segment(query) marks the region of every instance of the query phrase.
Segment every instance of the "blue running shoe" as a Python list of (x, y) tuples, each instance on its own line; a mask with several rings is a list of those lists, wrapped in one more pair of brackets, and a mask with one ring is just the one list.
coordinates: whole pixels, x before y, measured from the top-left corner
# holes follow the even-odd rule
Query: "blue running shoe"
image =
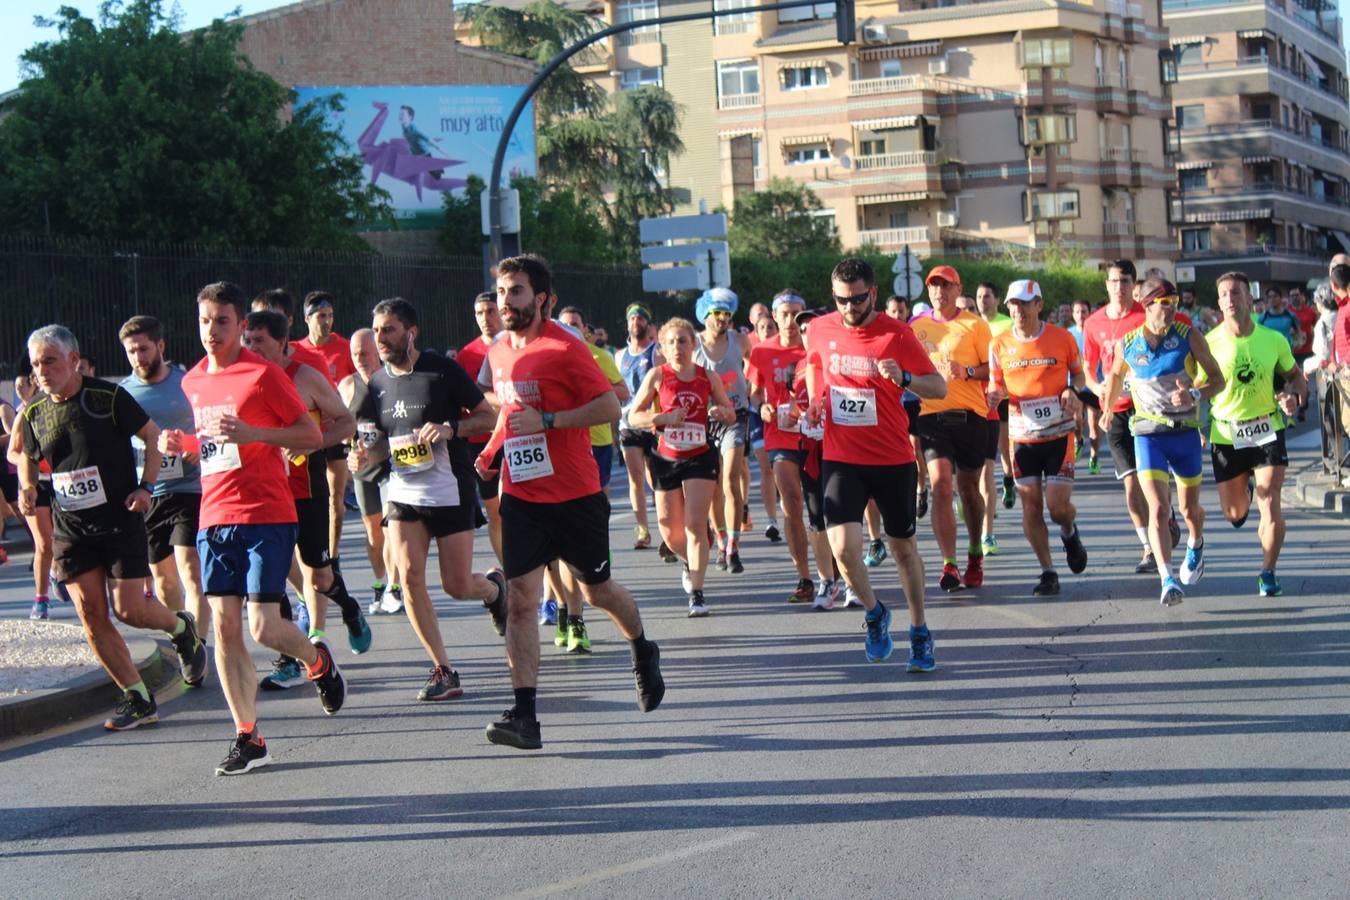
[(555, 599), (549, 598), (541, 605), (539, 613), (539, 625), (556, 625), (558, 621), (558, 604)]
[(1204, 573), (1204, 545), (1194, 548), (1187, 547), (1184, 559), (1179, 570), (1179, 580), (1181, 584), (1189, 586), (1199, 582)]
[(360, 615), (352, 622), (344, 623), (348, 631), (349, 643), (352, 652), (357, 655), (364, 654), (370, 649), (373, 635), (364, 615)]
[(871, 542), (864, 559), (864, 565), (872, 569), (878, 566), (888, 557), (888, 552), (884, 540), (876, 539)]
[(1168, 607), (1179, 605), (1184, 601), (1184, 593), (1175, 578), (1169, 576), (1163, 582), (1160, 597), (1160, 602), (1163, 606)]
[(49, 600), (39, 598), (34, 600), (30, 613), (30, 620), (47, 620), (49, 617)]
[(307, 635), (309, 633), (311, 624), (308, 610), (306, 604), (302, 601), (296, 600), (292, 600), (293, 619), (294, 623), (299, 630)]
[(1282, 590), (1273, 570), (1262, 570), (1258, 577), (1258, 591), (1260, 596), (1265, 597), (1273, 597), (1282, 595)]
[(890, 634), (891, 612), (879, 601), (874, 609), (865, 614), (865, 649), (866, 657), (869, 662), (880, 662), (889, 658), (893, 651), (893, 642)]
[(911, 650), (908, 662), (908, 671), (924, 673), (931, 672), (937, 668), (933, 651), (934, 643), (930, 632), (926, 625), (919, 628), (910, 626), (909, 633)]

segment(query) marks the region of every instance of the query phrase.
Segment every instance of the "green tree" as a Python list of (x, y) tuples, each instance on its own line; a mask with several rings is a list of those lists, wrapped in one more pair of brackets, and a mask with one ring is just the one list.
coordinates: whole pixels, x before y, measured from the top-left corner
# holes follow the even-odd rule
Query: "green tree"
[(10, 114), (0, 124), (0, 228), (10, 232), (39, 231), (107, 239), (137, 239), (267, 246), (363, 247), (352, 229), (387, 216), (387, 194), (366, 184), (360, 163), (325, 120), (338, 101), (305, 105), (284, 118), (296, 95), (256, 69), (237, 50), (244, 28), (218, 21), (187, 36), (178, 32), (178, 20), (164, 12), (162, 0), (106, 1), (96, 22), (65, 6), (46, 24), (57, 29), (59, 39), (36, 44), (23, 55), (26, 77)]
[(764, 189), (736, 197), (727, 236), (732, 255), (752, 256), (756, 255), (775, 260), (783, 260), (823, 251), (837, 254), (841, 248), (830, 219), (813, 214), (824, 208), (818, 196), (805, 186), (784, 178), (773, 178)]
[[(511, 184), (520, 194), (522, 238), (530, 250), (556, 262), (608, 262), (613, 256), (610, 237), (604, 221), (594, 202), (566, 188), (546, 191), (540, 182), (533, 178), (514, 178)], [(441, 238), (441, 246), (448, 254), (478, 256), (485, 239), (481, 233), (481, 194), (486, 188), (485, 180), (471, 175), (463, 196), (445, 195), (445, 224)]]

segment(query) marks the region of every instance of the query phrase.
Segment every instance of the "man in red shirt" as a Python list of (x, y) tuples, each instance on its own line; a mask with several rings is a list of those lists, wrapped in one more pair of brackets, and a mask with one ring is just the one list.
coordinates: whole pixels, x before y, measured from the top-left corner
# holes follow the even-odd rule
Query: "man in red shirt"
[(891, 655), (890, 611), (875, 598), (863, 557), (862, 521), (869, 500), (876, 500), (911, 614), (909, 671), (934, 671), (933, 642), (926, 624), (923, 599), (923, 566), (915, 537), (917, 465), (901, 394), (907, 388), (922, 398), (942, 399), (948, 387), (910, 327), (876, 310), (875, 273), (864, 259), (850, 258), (838, 263), (831, 274), (831, 288), (837, 312), (815, 319), (810, 328), (808, 426), (825, 421), (823, 452), (824, 515), (830, 546), (846, 580), (865, 607), (865, 653), (869, 662), (880, 662)]
[[(459, 349), (456, 360), (471, 378), (476, 378), (481, 371), (488, 349), (503, 328), (494, 293), (485, 291), (477, 295), (474, 302), (474, 314), (480, 333)], [(487, 513), (490, 542), (498, 562), (502, 560), (499, 485), (499, 474), (488, 478), (477, 477), (478, 492)], [(488, 442), (489, 434), (483, 434), (466, 439), (475, 455)], [(499, 469), (501, 462), (499, 458), (492, 463), (493, 469)]]
[(219, 775), (239, 775), (270, 762), (267, 747), (256, 726), (256, 673), (242, 631), (243, 603), (248, 600), (250, 632), (259, 644), (301, 660), (327, 714), (338, 713), (345, 698), (345, 682), (326, 645), (311, 643), (279, 613), (296, 538), (296, 514), (282, 448), (310, 452), (319, 450), (323, 438), (291, 381), (280, 368), (241, 346), (248, 301), (238, 285), (222, 282), (205, 286), (198, 295), (199, 333), (207, 356), (184, 376), (182, 387), (193, 409), (196, 435), (173, 430), (163, 432), (160, 443), (162, 452), (199, 454), (203, 492), (197, 547), (202, 558), (203, 588), (215, 613), (217, 668), (238, 733), (227, 758), (215, 769)]
[(508, 336), (488, 349), (487, 363), (500, 409), (498, 427), (503, 443), (502, 495), (503, 565), (508, 582), (506, 647), (516, 704), (485, 729), (489, 741), (524, 750), (542, 747), (535, 705), (539, 658), (539, 635), (536, 621), (546, 565), (559, 558), (575, 570), (587, 603), (607, 613), (630, 644), (640, 709), (656, 710), (664, 694), (657, 643), (646, 639), (638, 609), (630, 592), (610, 577), (609, 501), (601, 490), (587, 427), (610, 423), (619, 415), (619, 400), (585, 345), (546, 317), (552, 288), (552, 274), (541, 259), (528, 255), (504, 259), (497, 265), (497, 301)]

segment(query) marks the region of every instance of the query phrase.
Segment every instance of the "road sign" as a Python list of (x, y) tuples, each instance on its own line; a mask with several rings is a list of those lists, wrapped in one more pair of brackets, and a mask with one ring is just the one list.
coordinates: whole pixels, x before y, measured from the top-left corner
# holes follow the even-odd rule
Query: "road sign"
[(923, 293), (922, 265), (917, 256), (906, 246), (894, 259), (892, 270), (897, 275), (893, 282), (893, 293), (905, 298), (912, 302)]
[(649, 292), (659, 292), (685, 290), (699, 290), (707, 287), (706, 276), (702, 276), (697, 266), (677, 266), (658, 269), (644, 269), (642, 273), (643, 290)]
[(640, 219), (640, 239), (642, 243), (653, 243), (676, 240), (723, 238), (727, 233), (727, 218), (725, 213), (709, 214), (659, 218)]
[(729, 250), (726, 240), (695, 243), (652, 246), (642, 248), (640, 252), (641, 262), (647, 265), (669, 263), (687, 262), (701, 257), (705, 262), (710, 251), (716, 256), (728, 256)]

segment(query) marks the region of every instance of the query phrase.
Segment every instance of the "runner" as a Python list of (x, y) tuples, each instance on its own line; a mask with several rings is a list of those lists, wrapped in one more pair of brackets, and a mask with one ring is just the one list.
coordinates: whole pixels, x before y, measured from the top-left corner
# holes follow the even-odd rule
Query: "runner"
[[(787, 597), (789, 603), (812, 602), (815, 609), (831, 610), (844, 592), (844, 585), (824, 576), (817, 586), (810, 577), (807, 528), (803, 518), (803, 456), (796, 374), (806, 372), (806, 351), (796, 317), (806, 309), (806, 302), (796, 289), (786, 289), (773, 298), (773, 317), (777, 325), (777, 338), (763, 341), (752, 348), (747, 369), (751, 392), (751, 404), (764, 422), (766, 451), (770, 462), (762, 471), (761, 478), (771, 478), (777, 483), (779, 500), (782, 506), (789, 554), (798, 576), (796, 588)], [(827, 540), (820, 528), (820, 543), (825, 545), (825, 556), (817, 555), (817, 566), (822, 571), (828, 571), (830, 563)]]
[(18, 472), (23, 456), (17, 436), (23, 410), (41, 394), (26, 354), (21, 361), (21, 371), (15, 380), (15, 391), (19, 404), (6, 427), (9, 434), (5, 463), (14, 469), (14, 499), (12, 503), (19, 512), (34, 543), (32, 566), (35, 594), (30, 613), (31, 620), (46, 620), (49, 616), (53, 543), (52, 497), (50, 468), (44, 460), (39, 463), (37, 493), (32, 513), (24, 513), (19, 503), (18, 484)]
[[(358, 506), (367, 538), (367, 554), (374, 578), (369, 614), (397, 614), (403, 610), (402, 590), (392, 543), (386, 539), (383, 510), (385, 489), (391, 468), (388, 440), (373, 422), (356, 421), (356, 439), (348, 457), (349, 468), (352, 472)], [(379, 368), (380, 364), (373, 331), (367, 327), (354, 331), (349, 344), (355, 372), (339, 382), (339, 393), (353, 415), (357, 412), (352, 406), (358, 392), (358, 385), (365, 385)], [(355, 442), (363, 446), (366, 462), (364, 466), (358, 463)]]
[(899, 399), (908, 387), (924, 399), (943, 397), (948, 387), (909, 328), (877, 311), (875, 277), (867, 261), (851, 257), (838, 263), (831, 274), (831, 289), (838, 312), (815, 319), (810, 326), (810, 342), (815, 351), (810, 358), (808, 428), (824, 422), (823, 474), (825, 517), (831, 549), (846, 579), (865, 607), (865, 656), (870, 663), (886, 660), (894, 649), (889, 631), (891, 611), (875, 597), (863, 559), (862, 520), (868, 499), (877, 500), (908, 607), (911, 622), (909, 672), (930, 672), (936, 668), (931, 634), (926, 624), (923, 597), (923, 564), (916, 543), (914, 509), (917, 466), (908, 436), (908, 420)]
[(28, 517), (35, 513), (38, 495), (38, 461), (45, 461), (51, 469), (54, 504), (54, 561), (57, 577), (67, 585), (80, 617), (88, 645), (123, 695), (104, 728), (120, 731), (158, 722), (157, 706), (109, 612), (109, 594), (116, 619), (132, 627), (164, 632), (170, 636), (179, 656), (182, 675), (188, 684), (199, 685), (207, 673), (207, 655), (190, 612), (173, 612), (144, 590), (149, 572), (144, 516), (151, 506), (153, 484), (137, 480), (130, 438), (134, 435), (146, 444), (146, 467), (151, 473), (160, 471), (159, 428), (129, 394), (118, 386), (78, 373), (80, 355), (75, 336), (62, 325), (48, 325), (33, 332), (26, 341), (34, 378), (44, 393), (25, 405), (18, 433), (20, 512)]
[(296, 536), (295, 506), (287, 486), (287, 467), (280, 448), (319, 449), (321, 434), (295, 389), (282, 370), (242, 347), (247, 301), (241, 288), (221, 281), (202, 288), (197, 297), (199, 331), (206, 356), (183, 379), (182, 388), (193, 407), (195, 434), (173, 429), (164, 431), (159, 448), (166, 453), (199, 455), (203, 491), (198, 548), (202, 561), (203, 585), (215, 618), (217, 668), (235, 724), (236, 738), (225, 760), (216, 768), (217, 775), (239, 775), (270, 762), (269, 750), (256, 725), (257, 680), (243, 635), (243, 603), (247, 600), (250, 633), (260, 645), (301, 660), (327, 714), (337, 714), (346, 698), (346, 682), (325, 642), (311, 643), (280, 615)]
[(713, 515), (719, 545), (717, 566), (737, 574), (745, 571), (739, 553), (740, 528), (745, 509), (745, 497), (741, 475), (748, 435), (748, 390), (743, 371), (743, 361), (748, 357), (750, 346), (745, 336), (731, 328), (732, 318), (738, 304), (737, 295), (725, 288), (713, 288), (703, 294), (696, 304), (696, 315), (705, 327), (695, 354), (695, 361), (711, 370), (720, 378), (737, 413), (736, 423), (726, 426), (716, 425), (710, 430), (709, 437), (721, 456), (720, 501), (714, 500)]
[[(988, 431), (984, 467), (980, 483), (980, 489), (985, 508), (981, 543), (985, 556), (997, 555), (1000, 550), (994, 528), (996, 515), (994, 469), (995, 459), (1000, 461), (1003, 472), (1000, 499), (1005, 509), (1012, 509), (1016, 502), (1008, 420), (1008, 403), (1006, 398), (987, 411), (986, 418)], [(978, 284), (976, 294), (976, 311), (990, 326), (991, 340), (1007, 332), (1012, 327), (1012, 318), (998, 310), (1000, 301), (997, 287), (991, 281)]]
[[(458, 363), (416, 348), (420, 317), (411, 303), (399, 297), (380, 301), (373, 309), (373, 330), (383, 366), (372, 375), (357, 405), (357, 419), (372, 424), (388, 437), (393, 459), (386, 512), (404, 585), (407, 615), (433, 667), (417, 699), (428, 702), (461, 697), (460, 675), (451, 665), (427, 585), (426, 570), (431, 542), (435, 540), (443, 591), (457, 599), (481, 599), (500, 634), (505, 620), (505, 582), (499, 569), (480, 575), (472, 572), (474, 531), (483, 521), (474, 478), (463, 439), (491, 428), (492, 408)], [(367, 464), (361, 447), (356, 450), (358, 465)]]
[[(472, 377), (476, 378), (482, 367), (488, 350), (496, 336), (502, 332), (501, 318), (497, 308), (495, 294), (485, 291), (477, 295), (474, 302), (474, 316), (480, 333), (459, 349), (456, 359), (462, 369)], [(475, 474), (479, 498), (487, 514), (489, 539), (498, 564), (502, 560), (499, 485), (499, 478), (481, 479)], [(485, 433), (467, 438), (469, 452), (476, 456), (490, 436)], [(493, 468), (500, 468), (500, 459), (493, 462)]]
[(1006, 301), (1011, 317), (1011, 328), (992, 339), (990, 353), (990, 396), (996, 400), (1007, 400), (1009, 411), (1008, 428), (1012, 446), (1012, 470), (1022, 505), (1023, 529), (1043, 571), (1032, 593), (1036, 596), (1056, 596), (1060, 591), (1060, 580), (1053, 564), (1042, 506), (1048, 506), (1051, 519), (1060, 526), (1060, 536), (1071, 572), (1078, 575), (1087, 567), (1087, 554), (1078, 531), (1072, 496), (1074, 472), (1074, 437), (1079, 391), (1084, 383), (1075, 339), (1063, 328), (1041, 320), (1043, 301), (1037, 281), (1020, 279), (1009, 284)]
[(504, 564), (509, 583), (509, 617), (506, 646), (516, 703), (485, 730), (489, 741), (522, 749), (542, 747), (536, 708), (539, 648), (536, 617), (546, 563), (558, 557), (578, 571), (587, 603), (607, 613), (630, 644), (640, 710), (653, 711), (666, 691), (659, 667), (659, 647), (646, 638), (633, 595), (611, 578), (609, 554), (609, 503), (600, 487), (585, 428), (614, 420), (620, 409), (611, 387), (584, 347), (546, 317), (553, 279), (544, 261), (530, 255), (503, 259), (498, 265), (497, 297), (509, 338), (493, 345), (488, 355), (496, 396), (502, 405), (497, 426), (505, 447), (502, 503)]
[[(308, 336), (294, 343), (301, 347), (313, 350), (324, 358), (326, 366), (319, 370), (334, 388), (354, 371), (348, 339), (334, 331), (334, 296), (327, 291), (317, 290), (305, 295), (303, 307)], [(329, 552), (334, 572), (340, 571), (340, 543), (346, 511), (345, 500), (350, 477), (346, 459), (348, 447), (343, 441), (328, 447), (325, 454), (328, 490)]]
[[(752, 401), (748, 413), (748, 434), (749, 444), (760, 473), (760, 494), (766, 517), (764, 537), (772, 543), (782, 542), (782, 534), (778, 525), (779, 498), (769, 453), (765, 445), (765, 425), (760, 413), (759, 405)], [(773, 316), (766, 315), (754, 320), (752, 332), (759, 339), (752, 341), (752, 350), (765, 342), (776, 343), (780, 332)], [(746, 375), (749, 380), (749, 356), (746, 365)], [(747, 480), (746, 493), (748, 498), (749, 485)]]
[(658, 443), (650, 463), (655, 491), (659, 526), (664, 540), (683, 562), (682, 583), (687, 595), (689, 618), (709, 615), (703, 590), (710, 549), (707, 537), (707, 520), (717, 481), (718, 457), (707, 441), (709, 420), (734, 423), (736, 414), (719, 378), (692, 360), (698, 339), (692, 323), (676, 317), (661, 327), (659, 337), (666, 363), (650, 371), (642, 383), (629, 415), (630, 425), (658, 429)]
[[(1175, 321), (1178, 298), (1176, 287), (1166, 280), (1151, 278), (1142, 284), (1141, 302), (1145, 310), (1144, 324), (1122, 336), (1107, 383), (1106, 409), (1113, 407), (1127, 374), (1131, 381), (1135, 409), (1131, 422), (1141, 487), (1149, 507), (1149, 536), (1161, 583), (1160, 601), (1165, 607), (1181, 603), (1185, 597), (1181, 585), (1197, 584), (1204, 572), (1203, 549), (1204, 513), (1200, 498), (1203, 463), (1199, 430), (1200, 402), (1223, 391), (1225, 380), (1199, 330)], [(1170, 536), (1166, 528), (1171, 515), (1169, 472), (1177, 479), (1179, 505), (1189, 531), (1187, 550), (1177, 578), (1172, 575)], [(1198, 367), (1206, 375), (1204, 388), (1195, 388), (1193, 374)]]
[[(946, 393), (924, 398), (918, 428), (932, 492), (931, 525), (944, 561), (938, 585), (947, 593), (983, 585), (983, 551), (984, 501), (979, 491), (989, 444), (987, 384), (990, 328), (983, 318), (955, 306), (962, 287), (959, 275), (951, 266), (937, 266), (925, 279), (933, 308), (931, 314), (914, 318), (913, 331), (948, 386)], [(957, 524), (953, 503), (953, 483), (959, 496), (968, 538), (967, 567), (963, 575), (956, 567)]]
[[(630, 508), (634, 512), (636, 536), (634, 550), (650, 549), (651, 541), (645, 488), (651, 479), (646, 465), (655, 445), (655, 433), (649, 430), (632, 428), (626, 417), (632, 406), (631, 402), (621, 407), (619, 438), (628, 478)], [(658, 343), (650, 337), (651, 313), (641, 304), (630, 304), (625, 311), (627, 330), (627, 344), (614, 353), (617, 365), (631, 396), (635, 396), (647, 373), (664, 362)]]
[[(1281, 491), (1288, 460), (1285, 438), (1286, 416), (1294, 415), (1306, 396), (1307, 384), (1303, 373), (1294, 362), (1289, 343), (1280, 333), (1254, 323), (1249, 279), (1241, 272), (1228, 272), (1217, 279), (1219, 308), (1224, 320), (1205, 337), (1225, 382), (1222, 390), (1211, 398), (1211, 459), (1224, 515), (1236, 529), (1246, 522), (1252, 498), (1249, 485), (1254, 475), (1255, 497), (1261, 516), (1259, 535), (1263, 553), (1262, 568), (1258, 576), (1259, 596), (1278, 596), (1283, 592), (1274, 573), (1286, 531), (1281, 504)], [(1285, 391), (1276, 393), (1274, 377), (1283, 378)]]
[[(1086, 385), (1086, 378), (1085, 385), (1079, 393), (1080, 401), (1078, 455), (1082, 455), (1084, 444), (1088, 447), (1089, 458), (1088, 473), (1093, 476), (1100, 473), (1099, 450), (1101, 433), (1100, 422), (1100, 401), (1096, 393)], [(1074, 300), (1071, 306), (1072, 324), (1067, 329), (1077, 340), (1080, 362), (1085, 355), (1085, 339), (1084, 324), (1092, 312), (1090, 304), (1082, 300)], [(1101, 381), (1102, 373), (1098, 371), (1095, 376)]]
[[(202, 591), (200, 560), (196, 547), (201, 498), (200, 474), (196, 461), (168, 454), (162, 455), (157, 479), (144, 477), (145, 445), (137, 438), (132, 438), (141, 480), (154, 482), (151, 505), (145, 516), (149, 563), (153, 574), (155, 593), (170, 610), (189, 609), (201, 632), (210, 633), (211, 624), (210, 608)], [(135, 316), (122, 326), (118, 335), (133, 371), (119, 385), (143, 408), (160, 429), (192, 430), (192, 409), (181, 387), (184, 369), (167, 361), (161, 322), (151, 316)]]

